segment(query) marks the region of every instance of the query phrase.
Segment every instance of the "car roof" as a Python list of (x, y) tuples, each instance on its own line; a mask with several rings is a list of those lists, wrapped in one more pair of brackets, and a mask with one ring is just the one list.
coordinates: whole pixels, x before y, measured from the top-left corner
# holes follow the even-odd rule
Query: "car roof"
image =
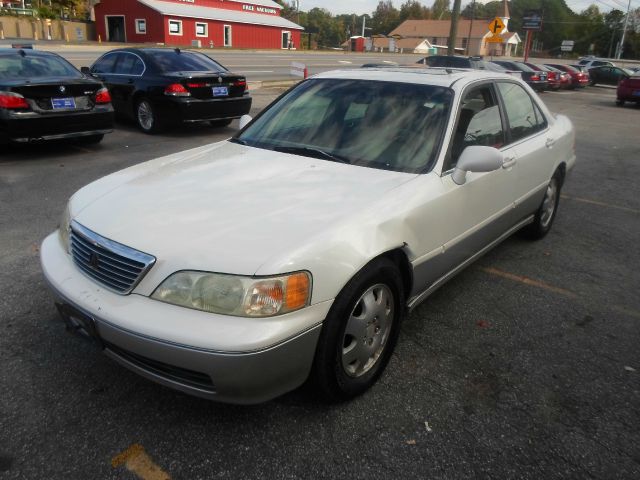
[(336, 70), (317, 74), (312, 78), (333, 79), (346, 79), (359, 80), (382, 81), (402, 83), (410, 83), (450, 87), (455, 83), (465, 85), (477, 80), (488, 79), (501, 79), (520, 80), (513, 76), (496, 72), (472, 69), (437, 67), (426, 68), (406, 67), (396, 67), (392, 68), (377, 68)]
[(27, 55), (32, 56), (41, 56), (39, 57), (48, 56), (59, 56), (57, 53), (40, 50), (37, 50), (25, 48), (26, 49), (16, 48), (0, 48), (0, 55), (6, 55), (10, 54), (21, 55), (20, 51)]

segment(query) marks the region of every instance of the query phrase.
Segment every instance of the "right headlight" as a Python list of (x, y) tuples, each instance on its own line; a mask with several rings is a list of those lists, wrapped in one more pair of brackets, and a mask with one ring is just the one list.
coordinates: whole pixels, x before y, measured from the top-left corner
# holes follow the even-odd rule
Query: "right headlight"
[(259, 278), (193, 271), (183, 271), (171, 275), (152, 293), (151, 298), (168, 303), (213, 313), (247, 317), (268, 317), (284, 314), (303, 308), (309, 304), (311, 293), (311, 275), (307, 272), (299, 272), (271, 277)]

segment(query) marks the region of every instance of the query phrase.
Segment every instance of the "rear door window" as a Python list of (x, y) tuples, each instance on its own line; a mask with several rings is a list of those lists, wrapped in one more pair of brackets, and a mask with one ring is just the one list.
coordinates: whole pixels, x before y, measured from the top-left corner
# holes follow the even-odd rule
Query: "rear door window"
[(532, 135), (546, 128), (546, 120), (540, 110), (526, 91), (519, 85), (514, 83), (500, 82), (497, 85), (505, 107), (511, 140), (513, 142)]
[(116, 64), (114, 73), (124, 75), (141, 75), (144, 69), (144, 65), (141, 59), (136, 55), (129, 53), (121, 53)]

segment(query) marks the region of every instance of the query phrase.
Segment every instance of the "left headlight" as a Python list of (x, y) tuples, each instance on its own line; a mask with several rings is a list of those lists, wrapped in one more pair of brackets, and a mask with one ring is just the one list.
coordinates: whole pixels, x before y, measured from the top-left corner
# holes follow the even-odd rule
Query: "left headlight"
[(70, 228), (71, 218), (69, 204), (67, 203), (63, 212), (60, 219), (59, 230), (59, 237), (62, 244), (66, 252), (69, 252), (70, 248)]
[(183, 271), (171, 275), (152, 293), (151, 298), (168, 303), (213, 313), (247, 317), (266, 317), (284, 314), (303, 308), (309, 304), (311, 289), (311, 275), (307, 272), (299, 272), (267, 278), (255, 278), (203, 272)]

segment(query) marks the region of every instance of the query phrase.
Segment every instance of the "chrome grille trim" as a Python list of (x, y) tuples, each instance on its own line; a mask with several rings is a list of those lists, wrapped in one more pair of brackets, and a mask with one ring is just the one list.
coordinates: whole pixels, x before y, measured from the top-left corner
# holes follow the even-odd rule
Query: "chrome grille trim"
[(129, 294), (133, 290), (156, 261), (155, 257), (131, 248), (101, 236), (75, 221), (71, 221), (71, 252), (74, 263), (84, 274), (114, 292), (123, 295)]

